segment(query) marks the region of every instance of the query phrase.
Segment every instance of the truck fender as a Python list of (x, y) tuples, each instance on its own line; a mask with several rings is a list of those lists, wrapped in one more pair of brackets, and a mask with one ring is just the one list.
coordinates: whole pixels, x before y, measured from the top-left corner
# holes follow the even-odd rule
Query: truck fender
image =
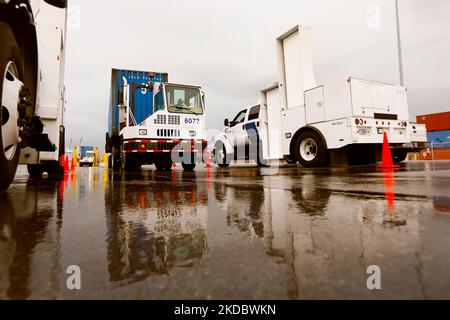
[(309, 131), (313, 131), (315, 132), (321, 137), (326, 149), (328, 149), (327, 144), (327, 142), (324, 136), (321, 131), (317, 128), (313, 126), (305, 126), (297, 130), (297, 131), (293, 136), (290, 143), (290, 154), (293, 155), (294, 151), (295, 144), (298, 137), (304, 132)]
[(226, 135), (223, 132), (221, 133), (215, 137), (214, 142), (213, 150), (215, 155), (215, 147), (218, 142), (220, 142), (224, 145), (226, 150), (228, 154), (232, 153), (233, 147), (229, 141)]

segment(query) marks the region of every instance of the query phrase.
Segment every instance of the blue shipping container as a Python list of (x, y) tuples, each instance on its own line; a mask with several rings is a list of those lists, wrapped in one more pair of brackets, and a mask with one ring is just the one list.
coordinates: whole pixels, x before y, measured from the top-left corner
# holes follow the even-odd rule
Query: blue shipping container
[(112, 69), (111, 80), (110, 106), (109, 113), (109, 131), (110, 137), (114, 132), (117, 133), (120, 131), (119, 116), (119, 105), (122, 101), (124, 84), (126, 79), (130, 89), (129, 95), (130, 99), (130, 107), (137, 124), (141, 123), (153, 113), (153, 91), (142, 86), (156, 82), (168, 82), (168, 74), (164, 73), (145, 71), (139, 71)]
[(427, 135), (428, 141), (433, 143), (436, 147), (450, 147), (450, 130), (445, 130), (447, 131), (440, 131), (428, 132)]

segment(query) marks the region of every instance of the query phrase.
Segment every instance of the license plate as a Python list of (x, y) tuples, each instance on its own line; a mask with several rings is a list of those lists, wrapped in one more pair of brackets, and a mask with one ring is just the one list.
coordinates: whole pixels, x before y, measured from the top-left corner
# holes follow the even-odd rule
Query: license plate
[(357, 131), (358, 134), (361, 135), (370, 135), (370, 129), (368, 128), (358, 128)]

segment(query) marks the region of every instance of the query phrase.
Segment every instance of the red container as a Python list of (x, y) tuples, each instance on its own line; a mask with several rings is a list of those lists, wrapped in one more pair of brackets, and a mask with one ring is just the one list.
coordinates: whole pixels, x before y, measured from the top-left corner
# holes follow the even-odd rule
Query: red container
[(431, 150), (424, 149), (420, 151), (417, 155), (416, 160), (450, 160), (450, 148), (445, 148), (441, 149), (434, 149), (433, 152)]
[(423, 115), (418, 115), (416, 118), (417, 123), (425, 124), (427, 129), (427, 131), (431, 132), (432, 131), (441, 131), (450, 130), (450, 112), (441, 112), (443, 113), (438, 113)]

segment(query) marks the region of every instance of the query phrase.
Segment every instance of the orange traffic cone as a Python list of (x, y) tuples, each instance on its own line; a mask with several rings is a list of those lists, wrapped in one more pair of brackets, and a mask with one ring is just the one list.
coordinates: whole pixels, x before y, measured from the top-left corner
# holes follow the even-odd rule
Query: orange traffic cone
[(210, 157), (211, 159), (210, 155), (210, 151), (208, 149), (206, 152), (206, 168), (210, 168), (211, 166), (210, 159), (211, 161)]
[(388, 140), (387, 134), (388, 133), (384, 132), (383, 140), (382, 153), (382, 160), (381, 165), (378, 165), (377, 168), (394, 168), (401, 167), (398, 165), (394, 165), (392, 156)]
[(68, 157), (69, 156), (65, 155), (64, 164), (64, 171), (65, 173), (69, 172)]
[(64, 162), (65, 158), (64, 155), (61, 155), (60, 158), (60, 166), (64, 168), (65, 164), (64, 166)]

